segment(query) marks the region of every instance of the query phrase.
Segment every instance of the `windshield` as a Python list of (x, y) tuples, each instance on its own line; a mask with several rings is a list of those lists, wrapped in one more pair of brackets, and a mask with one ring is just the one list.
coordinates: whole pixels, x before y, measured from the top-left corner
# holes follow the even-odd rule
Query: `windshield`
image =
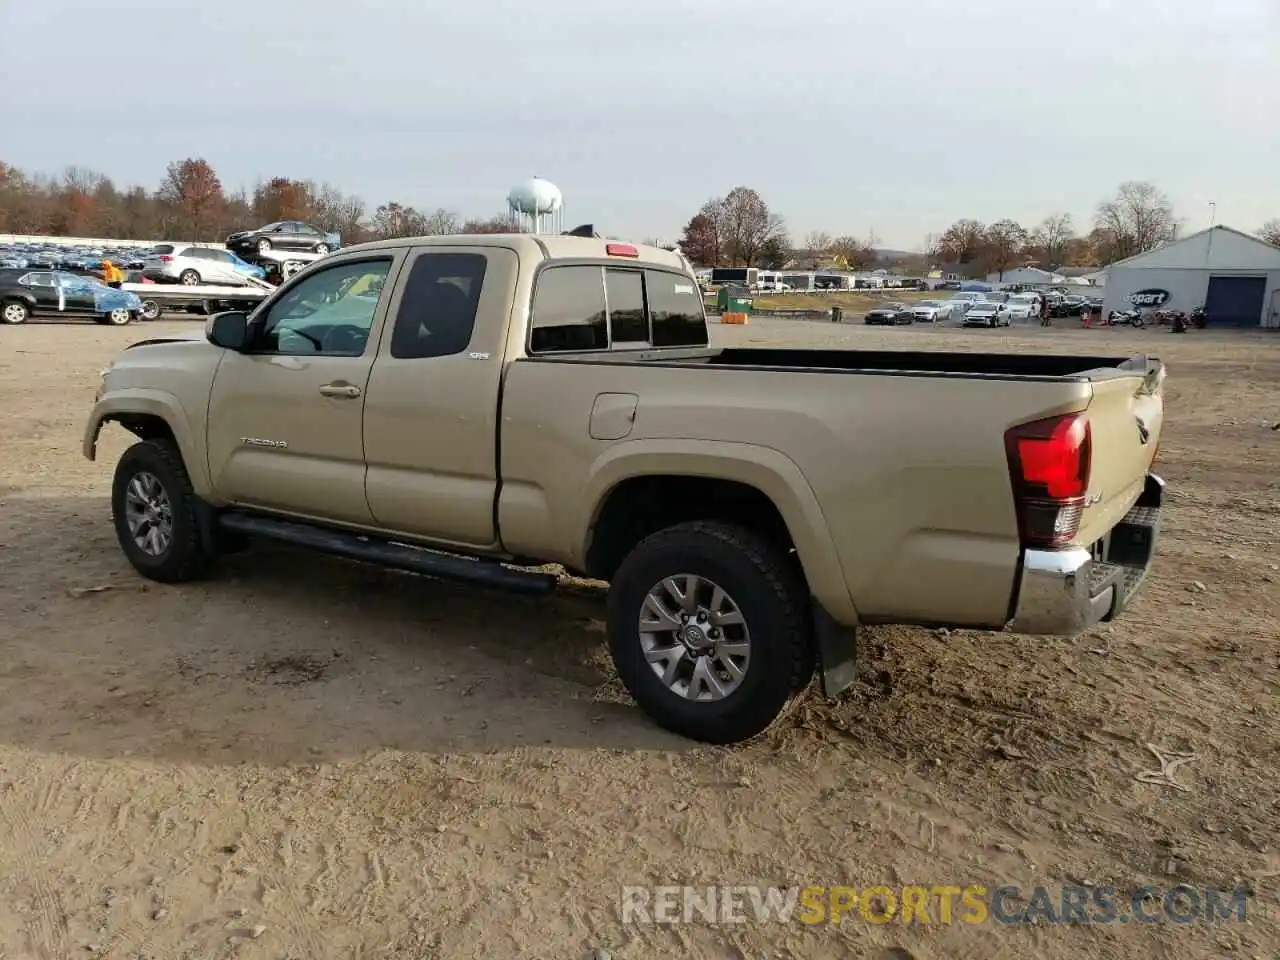
[(925, 300), (917, 303), (916, 307), (929, 308), (937, 307), (941, 305), (941, 301), (931, 300)]
[(880, 309), (886, 311), (895, 311), (902, 310), (905, 306), (901, 303), (897, 302), (891, 302), (883, 305)]

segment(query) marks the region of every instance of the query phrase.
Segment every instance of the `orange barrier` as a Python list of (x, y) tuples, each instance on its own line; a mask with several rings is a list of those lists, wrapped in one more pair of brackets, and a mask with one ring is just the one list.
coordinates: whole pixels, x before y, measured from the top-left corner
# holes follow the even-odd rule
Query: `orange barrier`
[(720, 320), (721, 324), (748, 325), (748, 314), (739, 312), (737, 313), (722, 313)]

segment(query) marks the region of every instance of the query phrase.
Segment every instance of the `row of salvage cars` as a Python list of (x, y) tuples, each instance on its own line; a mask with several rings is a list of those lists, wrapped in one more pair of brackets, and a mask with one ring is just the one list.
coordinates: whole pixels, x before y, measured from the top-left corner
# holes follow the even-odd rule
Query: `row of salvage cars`
[(894, 325), (920, 323), (935, 323), (960, 319), (965, 326), (982, 326), (986, 327), (1009, 326), (1014, 319), (1029, 320), (1039, 315), (1041, 299), (1037, 293), (1014, 294), (963, 292), (948, 300), (924, 300), (912, 303), (888, 302), (868, 312), (863, 318), (866, 325)]

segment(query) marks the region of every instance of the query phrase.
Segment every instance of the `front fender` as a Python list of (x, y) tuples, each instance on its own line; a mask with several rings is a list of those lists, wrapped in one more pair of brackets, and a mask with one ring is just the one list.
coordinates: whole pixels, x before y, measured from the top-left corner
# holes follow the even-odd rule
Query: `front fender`
[(96, 459), (96, 445), (102, 426), (109, 421), (122, 419), (132, 415), (158, 417), (167, 424), (178, 446), (195, 493), (206, 499), (213, 494), (202, 442), (193, 429), (176, 396), (166, 391), (134, 387), (111, 391), (100, 396), (90, 415), (85, 429), (82, 452), (91, 461)]
[(613, 444), (592, 464), (582, 490), (582, 503), (591, 507), (577, 555), (586, 556), (591, 530), (610, 492), (622, 481), (641, 476), (698, 476), (735, 481), (756, 488), (773, 502), (785, 521), (813, 595), (839, 624), (856, 625), (858, 618), (830, 531), (814, 492), (796, 464), (789, 458), (774, 449), (756, 445), (723, 441), (667, 439), (643, 439)]

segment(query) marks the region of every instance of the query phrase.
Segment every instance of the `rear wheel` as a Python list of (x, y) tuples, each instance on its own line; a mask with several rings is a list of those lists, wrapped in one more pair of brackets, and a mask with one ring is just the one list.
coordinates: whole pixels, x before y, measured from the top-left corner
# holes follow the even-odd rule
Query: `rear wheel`
[(182, 270), (179, 279), (181, 284), (191, 286), (197, 285), (201, 282), (201, 278), (198, 272), (193, 269)]
[(30, 316), (30, 309), (23, 303), (19, 301), (7, 301), (0, 310), (0, 317), (6, 325), (16, 325), (26, 323)]
[(160, 316), (162, 311), (160, 304), (153, 300), (144, 300), (140, 313), (142, 320), (151, 321), (157, 320)]
[(330, 249), (328, 245), (324, 243), (320, 243), (315, 246), (315, 253), (322, 255), (327, 254)]
[(257, 242), (257, 250), (261, 253), (266, 253), (272, 249), (272, 244), (270, 240), (265, 238), (260, 238)]
[(133, 317), (129, 310), (122, 308), (117, 308), (104, 315), (104, 321), (109, 324), (118, 326), (127, 325), (132, 321)]
[(717, 522), (692, 522), (664, 529), (648, 537), (628, 555), (611, 582), (608, 601), (608, 635), (612, 657), (621, 680), (638, 703), (661, 727), (704, 742), (727, 744), (747, 740), (768, 728), (812, 678), (815, 663), (803, 583), (782, 551), (745, 528)]

